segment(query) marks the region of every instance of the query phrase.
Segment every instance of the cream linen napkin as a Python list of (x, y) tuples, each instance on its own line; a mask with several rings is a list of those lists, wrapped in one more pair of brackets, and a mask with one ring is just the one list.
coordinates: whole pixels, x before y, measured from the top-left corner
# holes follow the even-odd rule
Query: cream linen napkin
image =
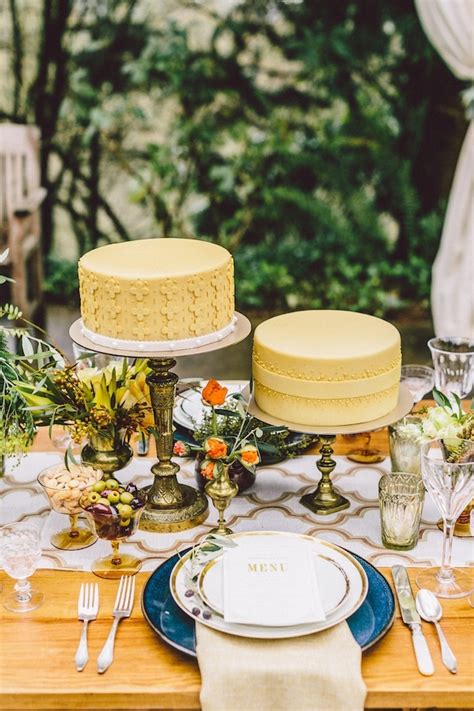
[(200, 700), (203, 711), (348, 711), (363, 711), (366, 694), (366, 688), (361, 675), (361, 649), (354, 639), (345, 621), (332, 628), (312, 635), (284, 640), (267, 640), (242, 638), (225, 634), (196, 623), (197, 654), (202, 680)]

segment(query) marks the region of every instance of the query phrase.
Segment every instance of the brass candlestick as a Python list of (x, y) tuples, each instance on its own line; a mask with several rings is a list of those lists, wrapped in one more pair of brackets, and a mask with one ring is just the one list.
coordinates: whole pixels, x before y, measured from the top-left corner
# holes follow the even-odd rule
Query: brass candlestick
[(173, 411), (176, 385), (179, 379), (177, 375), (169, 371), (176, 365), (175, 359), (168, 357), (150, 358), (148, 362), (152, 372), (147, 376), (155, 422), (155, 437), (158, 462), (152, 466), (154, 481), (147, 495), (147, 502), (140, 520), (140, 528), (147, 531), (162, 532), (174, 532), (194, 527), (204, 521), (208, 515), (208, 503), (204, 494), (191, 487), (178, 483), (176, 476), (181, 467), (171, 460), (173, 447)]
[(225, 526), (225, 522), (224, 513), (230, 502), (238, 494), (238, 487), (236, 483), (230, 480), (229, 473), (229, 466), (224, 464), (222, 472), (218, 477), (213, 479), (205, 485), (205, 491), (212, 500), (214, 505), (218, 512), (218, 526), (210, 531), (210, 533), (216, 533), (222, 535), (228, 535), (234, 532), (231, 529)]
[(320, 452), (321, 457), (316, 464), (322, 476), (315, 491), (304, 495), (300, 500), (303, 505), (314, 513), (320, 515), (329, 515), (345, 509), (349, 507), (349, 501), (334, 489), (330, 476), (336, 465), (335, 459), (332, 459), (333, 450), (333, 444), (336, 438), (334, 435), (321, 435), (320, 440), (322, 444)]

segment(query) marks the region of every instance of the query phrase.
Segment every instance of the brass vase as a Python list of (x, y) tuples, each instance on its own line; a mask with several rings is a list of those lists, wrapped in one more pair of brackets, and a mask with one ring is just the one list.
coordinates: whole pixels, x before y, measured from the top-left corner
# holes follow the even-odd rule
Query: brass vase
[(81, 457), (83, 462), (91, 466), (104, 472), (104, 478), (109, 478), (115, 475), (115, 472), (125, 467), (133, 456), (133, 451), (129, 445), (111, 436), (104, 436), (96, 434), (89, 437), (89, 443), (82, 448)]
[(218, 526), (212, 529), (210, 533), (216, 533), (220, 535), (228, 535), (232, 533), (231, 529), (226, 527), (224, 513), (231, 501), (238, 493), (238, 485), (230, 479), (229, 472), (229, 464), (222, 464), (219, 475), (206, 484), (205, 489), (206, 494), (212, 499), (214, 505), (218, 512)]

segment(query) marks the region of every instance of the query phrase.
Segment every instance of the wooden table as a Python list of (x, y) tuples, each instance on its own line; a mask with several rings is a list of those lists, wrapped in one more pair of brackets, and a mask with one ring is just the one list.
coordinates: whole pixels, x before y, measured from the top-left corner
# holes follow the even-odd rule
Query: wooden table
[[(104, 676), (99, 676), (95, 669), (95, 661), (109, 630), (116, 586), (112, 581), (100, 580), (101, 608), (100, 619), (91, 624), (89, 634), (90, 662), (82, 673), (76, 673), (73, 662), (81, 628), (76, 618), (78, 592), (81, 581), (97, 580), (91, 573), (41, 570), (33, 578), (35, 586), (44, 592), (47, 602), (37, 610), (21, 616), (1, 611), (0, 676), (1, 709), (179, 709), (199, 709), (200, 676), (197, 663), (165, 645), (150, 629), (142, 616), (139, 601), (148, 574), (138, 574), (136, 604), (131, 618), (121, 623), (117, 637), (114, 663)], [(425, 678), (417, 672), (410, 632), (398, 615), (390, 632), (363, 656), (363, 676), (368, 688), (366, 708), (472, 708), (474, 704), (474, 611), (465, 599), (443, 602), (444, 617), (443, 628), (459, 662), (459, 674), (451, 675), (441, 663), (439, 648), (433, 625), (423, 624), (435, 667), (435, 675)], [(38, 450), (51, 449), (46, 433), (41, 432), (34, 447)], [(386, 432), (374, 433), (374, 444), (386, 450)], [(4, 573), (0, 573), (5, 595), (14, 584)], [(335, 452), (342, 453), (357, 443), (342, 440)], [(390, 571), (382, 570), (391, 583)], [(412, 581), (417, 571), (410, 569)]]

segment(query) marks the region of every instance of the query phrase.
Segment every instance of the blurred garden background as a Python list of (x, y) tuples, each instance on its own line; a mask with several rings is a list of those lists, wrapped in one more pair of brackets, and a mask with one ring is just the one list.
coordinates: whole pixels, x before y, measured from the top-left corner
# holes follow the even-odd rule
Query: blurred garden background
[[(453, 174), (467, 125), (460, 96), (463, 86), (447, 68), (424, 34), (412, 0), (189, 0), (0, 0), (0, 121), (36, 124), (41, 130), (41, 183), (48, 192), (41, 211), (47, 326), (63, 345), (78, 307), (77, 258), (87, 250), (113, 241), (157, 237), (196, 237), (221, 243), (234, 254), (238, 307), (257, 321), (273, 313), (302, 308), (337, 308), (358, 310), (389, 318), (403, 330), (405, 362), (430, 360), (424, 345), (433, 332), (429, 307), (431, 268), (438, 246)], [(240, 377), (239, 362), (213, 373), (218, 376)]]

